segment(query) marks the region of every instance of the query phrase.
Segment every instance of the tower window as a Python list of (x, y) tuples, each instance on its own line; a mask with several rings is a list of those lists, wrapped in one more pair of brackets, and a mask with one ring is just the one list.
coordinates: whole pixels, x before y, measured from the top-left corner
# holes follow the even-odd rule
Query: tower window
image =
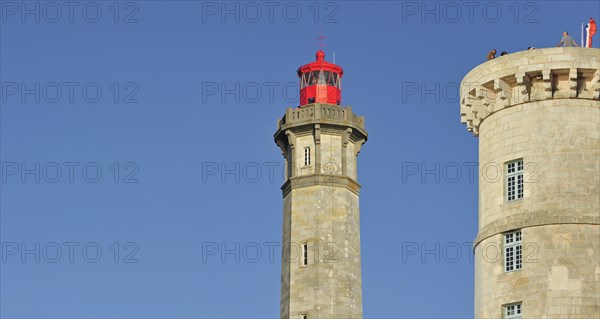
[(522, 317), (521, 312), (522, 314), (522, 303), (514, 303), (516, 304), (505, 305), (504, 308), (504, 319), (521, 319)]
[(505, 184), (506, 186), (506, 199), (508, 202), (517, 200), (523, 198), (524, 184), (524, 170), (523, 159), (512, 161), (507, 163), (505, 168), (506, 172), (505, 176), (506, 176)]
[(308, 265), (308, 245), (307, 243), (303, 243), (302, 246), (302, 266), (304, 266)]
[(509, 233), (504, 234), (504, 251), (505, 271), (508, 272), (518, 270), (522, 268), (522, 257), (521, 230)]
[(307, 166), (311, 165), (311, 156), (310, 147), (306, 147), (305, 149), (304, 147), (304, 165)]
[(308, 319), (308, 315), (305, 313), (303, 313), (299, 315), (299, 319)]

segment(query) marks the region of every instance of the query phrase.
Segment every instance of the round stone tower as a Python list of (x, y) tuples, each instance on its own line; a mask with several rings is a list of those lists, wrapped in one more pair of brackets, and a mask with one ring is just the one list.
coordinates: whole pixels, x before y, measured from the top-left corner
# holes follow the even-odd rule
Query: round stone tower
[(479, 137), (479, 228), (475, 242), (475, 318), (600, 318), (600, 64), (600, 49), (586, 48), (549, 48), (514, 53), (481, 64), (467, 74), (461, 84), (461, 120), (474, 135)]
[(303, 319), (324, 318), (362, 318), (362, 289), (360, 247), (359, 192), (360, 186), (357, 182), (357, 157), (362, 145), (367, 141), (367, 134), (364, 128), (364, 118), (355, 115), (350, 107), (342, 107), (337, 104), (341, 101), (341, 79), (343, 72), (340, 67), (324, 61), (324, 52), (318, 51), (317, 61), (301, 67), (298, 71), (301, 83), (301, 105), (294, 109), (288, 108), (283, 118), (279, 120), (274, 138), (286, 161), (286, 180), (281, 188), (283, 193), (283, 249), (281, 287), (281, 318)]

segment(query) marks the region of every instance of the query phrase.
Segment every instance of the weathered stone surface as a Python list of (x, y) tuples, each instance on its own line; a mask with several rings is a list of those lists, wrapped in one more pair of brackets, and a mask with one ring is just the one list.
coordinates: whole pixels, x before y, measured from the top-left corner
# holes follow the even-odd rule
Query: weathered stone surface
[[(479, 231), (475, 243), (475, 318), (502, 318), (503, 305), (522, 301), (523, 318), (600, 318), (600, 60), (600, 49), (552, 48), (514, 53), (485, 63), (475, 68), (465, 77), (461, 86), (461, 119), (479, 139), (479, 162), (481, 170), (479, 184)], [(503, 233), (521, 229), (523, 245), (523, 269), (511, 272), (504, 272)], [(505, 163), (522, 158), (525, 166), (524, 198), (510, 202), (506, 201)]]
[[(281, 290), (281, 318), (299, 318), (302, 313), (311, 318), (362, 318), (362, 291), (360, 246), (359, 185), (356, 181), (357, 157), (362, 145), (367, 139), (363, 118), (355, 115), (349, 107), (343, 108), (336, 105), (322, 104), (313, 104), (297, 109), (288, 109), (285, 116), (279, 122), (275, 140), (286, 160), (287, 178), (282, 188), (283, 198), (283, 248)], [(308, 264), (303, 266), (302, 246), (305, 242), (308, 246)], [(307, 146), (310, 150), (311, 163), (306, 163), (304, 151)]]

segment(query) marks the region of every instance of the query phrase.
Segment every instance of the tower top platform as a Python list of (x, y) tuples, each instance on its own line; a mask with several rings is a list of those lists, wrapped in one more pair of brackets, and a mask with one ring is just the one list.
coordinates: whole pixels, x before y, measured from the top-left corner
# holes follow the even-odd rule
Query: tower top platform
[(478, 137), (480, 124), (489, 116), (494, 113), (506, 108), (533, 102), (549, 100), (574, 99), (600, 100), (600, 49), (594, 48), (566, 48), (562, 47), (530, 50), (513, 53), (483, 63), (471, 70), (463, 79), (460, 86), (460, 109), (461, 123), (466, 124), (468, 130)]
[(352, 107), (348, 106), (344, 107), (330, 104), (314, 103), (300, 108), (286, 108), (286, 114), (278, 122), (278, 130), (284, 130), (293, 126), (317, 124), (343, 125), (355, 128), (360, 130), (364, 130), (364, 117), (356, 115), (352, 110)]

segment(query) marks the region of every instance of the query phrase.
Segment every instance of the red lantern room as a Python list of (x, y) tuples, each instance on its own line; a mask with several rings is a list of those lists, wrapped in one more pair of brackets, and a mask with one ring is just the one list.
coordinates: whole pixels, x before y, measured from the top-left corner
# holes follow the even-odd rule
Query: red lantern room
[(300, 67), (297, 72), (300, 79), (300, 107), (313, 103), (326, 103), (340, 105), (341, 101), (341, 79), (343, 75), (343, 70), (340, 66), (324, 61), (325, 53), (320, 49), (316, 54), (316, 61)]

